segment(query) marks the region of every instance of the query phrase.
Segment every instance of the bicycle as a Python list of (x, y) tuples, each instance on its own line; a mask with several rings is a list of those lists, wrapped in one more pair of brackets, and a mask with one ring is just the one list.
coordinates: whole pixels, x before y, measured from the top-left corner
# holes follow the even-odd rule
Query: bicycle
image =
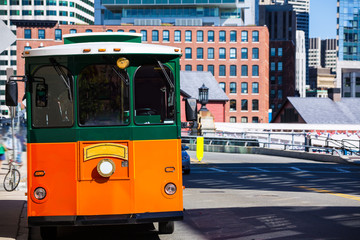
[(15, 190), (19, 184), (20, 180), (20, 172), (16, 169), (16, 165), (13, 160), (9, 160), (9, 170), (4, 179), (3, 185), (5, 190), (9, 192)]

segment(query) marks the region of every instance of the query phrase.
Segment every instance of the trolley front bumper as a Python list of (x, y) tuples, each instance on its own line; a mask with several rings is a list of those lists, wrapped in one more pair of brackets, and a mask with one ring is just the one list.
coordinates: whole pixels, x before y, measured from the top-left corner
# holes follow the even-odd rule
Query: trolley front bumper
[(170, 212), (148, 213), (131, 214), (115, 215), (104, 215), (82, 216), (48, 216), (28, 217), (28, 225), (31, 226), (78, 226), (101, 225), (111, 225), (134, 224), (149, 223), (156, 222), (179, 221), (183, 219), (183, 211), (177, 211), (175, 212)]

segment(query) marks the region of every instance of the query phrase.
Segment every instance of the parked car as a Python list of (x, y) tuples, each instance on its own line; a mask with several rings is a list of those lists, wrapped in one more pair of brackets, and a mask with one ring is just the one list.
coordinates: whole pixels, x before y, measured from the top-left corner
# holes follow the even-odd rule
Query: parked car
[(190, 157), (188, 153), (185, 151), (189, 149), (189, 147), (185, 145), (182, 145), (181, 149), (182, 151), (182, 169), (184, 174), (189, 174), (190, 172)]

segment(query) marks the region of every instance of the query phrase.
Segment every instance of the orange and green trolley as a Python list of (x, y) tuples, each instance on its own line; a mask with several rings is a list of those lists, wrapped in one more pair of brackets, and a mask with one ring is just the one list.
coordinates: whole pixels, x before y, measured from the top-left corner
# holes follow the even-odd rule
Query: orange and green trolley
[(141, 34), (133, 33), (85, 33), (64, 35), (64, 45), (27, 50), (23, 54), (25, 60), (28, 142), (28, 226), (40, 226), (43, 238), (54, 236), (57, 226), (66, 225), (80, 226), (85, 225), (119, 224), (159, 222), (159, 232), (164, 233), (172, 233), (174, 229), (174, 221), (183, 219), (183, 211), (181, 141), (179, 63), (181, 52), (179, 48), (141, 43)]

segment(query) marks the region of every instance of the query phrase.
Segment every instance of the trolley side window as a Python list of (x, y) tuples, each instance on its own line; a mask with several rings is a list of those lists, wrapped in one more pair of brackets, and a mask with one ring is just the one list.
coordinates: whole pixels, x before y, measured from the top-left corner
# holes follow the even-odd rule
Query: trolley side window
[(73, 126), (73, 92), (72, 88), (73, 84), (73, 77), (65, 67), (58, 65), (56, 66), (45, 66), (38, 69), (32, 77), (31, 89), (32, 93), (32, 97), (31, 101), (32, 105), (32, 123), (33, 127), (38, 128), (61, 127), (69, 127)]
[(173, 124), (175, 120), (175, 96), (174, 77), (170, 69), (159, 62), (159, 64), (151, 65), (145, 65), (138, 68), (134, 76), (135, 98), (135, 124)]
[(121, 125), (125, 125), (129, 123), (129, 78), (127, 73), (114, 65), (98, 64), (100, 65), (90, 65), (84, 68), (80, 74), (78, 80), (79, 108), (79, 124), (82, 126), (98, 126)]

